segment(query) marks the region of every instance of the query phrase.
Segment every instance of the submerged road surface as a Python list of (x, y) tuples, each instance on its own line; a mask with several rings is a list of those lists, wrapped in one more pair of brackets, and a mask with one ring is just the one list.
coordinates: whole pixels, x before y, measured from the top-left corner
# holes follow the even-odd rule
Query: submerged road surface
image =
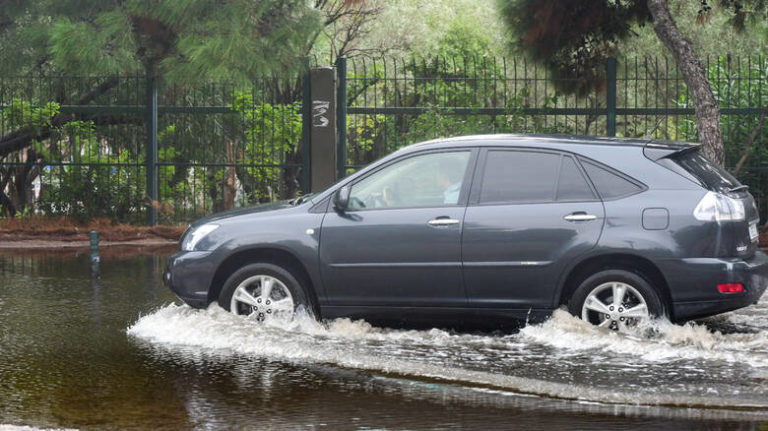
[(435, 329), (423, 331), (380, 329), (361, 321), (338, 320), (319, 323), (303, 315), (289, 324), (265, 326), (231, 315), (216, 307), (198, 311), (182, 305), (159, 282), (165, 258), (156, 256), (104, 259), (98, 278), (90, 274), (87, 256), (0, 256), (0, 429), (16, 426), (88, 429), (307, 429), (598, 428), (658, 427), (679, 429), (768, 427), (768, 296), (757, 305), (707, 321), (681, 325), (659, 322), (627, 336), (598, 330), (560, 311), (544, 324), (529, 326), (514, 334), (465, 334)]

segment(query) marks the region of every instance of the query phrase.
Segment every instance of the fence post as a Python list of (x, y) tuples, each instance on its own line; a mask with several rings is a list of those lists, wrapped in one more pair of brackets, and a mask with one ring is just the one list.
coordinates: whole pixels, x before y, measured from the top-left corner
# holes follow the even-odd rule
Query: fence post
[(607, 110), (606, 123), (606, 135), (610, 137), (616, 136), (616, 101), (617, 79), (617, 62), (616, 58), (608, 58), (606, 61), (606, 81), (607, 85), (606, 90), (606, 106)]
[(301, 186), (302, 194), (308, 194), (311, 190), (311, 128), (312, 124), (311, 109), (311, 90), (310, 67), (309, 58), (305, 62), (305, 71), (303, 75), (302, 117), (302, 163)]
[(311, 141), (312, 145), (311, 152), (311, 191), (319, 191), (334, 183), (337, 175), (337, 142), (338, 135), (336, 125), (336, 96), (337, 92), (336, 85), (335, 69), (331, 67), (315, 67), (310, 70), (312, 107), (311, 116)]
[(146, 146), (145, 150), (146, 156), (145, 164), (146, 172), (146, 195), (149, 201), (149, 205), (147, 206), (146, 221), (147, 225), (154, 226), (157, 224), (157, 209), (156, 205), (158, 200), (158, 143), (157, 134), (158, 112), (158, 103), (157, 80), (153, 70), (147, 74), (145, 119), (146, 123)]
[(337, 180), (346, 176), (347, 148), (346, 130), (347, 104), (347, 59), (343, 57), (339, 57), (336, 62), (338, 84), (337, 89), (337, 132), (338, 136), (337, 141)]

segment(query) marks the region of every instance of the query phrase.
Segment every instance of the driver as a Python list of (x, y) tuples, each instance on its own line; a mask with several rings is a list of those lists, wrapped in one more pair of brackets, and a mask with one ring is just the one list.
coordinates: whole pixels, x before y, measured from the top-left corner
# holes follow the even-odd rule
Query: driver
[(437, 173), (437, 181), (439, 185), (443, 190), (443, 204), (452, 204), (454, 205), (458, 203), (459, 196), (461, 189), (461, 184), (464, 171), (463, 164), (458, 160), (449, 158), (441, 161)]

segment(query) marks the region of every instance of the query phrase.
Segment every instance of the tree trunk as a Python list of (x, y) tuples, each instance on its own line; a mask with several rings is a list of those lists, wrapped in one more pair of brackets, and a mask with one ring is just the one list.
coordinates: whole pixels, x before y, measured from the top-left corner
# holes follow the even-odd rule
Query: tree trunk
[(692, 42), (683, 35), (676, 25), (670, 13), (666, 0), (647, 0), (647, 4), (653, 19), (655, 33), (670, 51), (675, 59), (692, 96), (696, 115), (699, 140), (703, 145), (704, 155), (718, 164), (723, 166), (724, 158), (723, 142), (720, 126), (720, 111), (710, 86), (707, 75), (707, 71), (693, 47)]
[(236, 184), (236, 175), (235, 171), (236, 155), (235, 144), (230, 140), (226, 140), (226, 159), (228, 166), (224, 168), (223, 193), (223, 203), (225, 210), (230, 210), (235, 208)]

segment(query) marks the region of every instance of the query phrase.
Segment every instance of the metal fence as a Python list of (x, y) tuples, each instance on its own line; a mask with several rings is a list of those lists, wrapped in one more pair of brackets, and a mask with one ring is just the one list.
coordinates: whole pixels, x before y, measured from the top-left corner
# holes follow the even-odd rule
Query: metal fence
[[(302, 156), (302, 104), (304, 80), (303, 76), (266, 78), (246, 89), (224, 84), (199, 85), (192, 89), (160, 85), (143, 77), (31, 78), (1, 78), (0, 83), (0, 210), (3, 216), (30, 214), (65, 215), (80, 219), (102, 217), (129, 223), (166, 223), (190, 220), (202, 215), (239, 206), (293, 196), (300, 190), (304, 160)], [(22, 149), (11, 151), (13, 143)]]
[[(579, 75), (552, 79), (542, 67), (524, 60), (483, 58), (455, 59), (440, 58), (429, 60), (356, 59), (337, 64), (347, 88), (345, 129), (348, 141), (342, 156), (347, 163), (339, 168), (341, 173), (347, 173), (402, 146), (432, 138), (480, 133), (545, 133), (579, 135), (638, 137), (652, 136), (659, 139), (696, 141), (694, 110), (687, 87), (673, 60), (662, 57), (637, 59), (607, 59), (603, 74), (586, 86)], [(745, 151), (745, 145), (758, 122), (761, 112), (768, 107), (768, 58), (759, 56), (748, 58), (725, 57), (705, 60), (716, 99), (720, 101), (727, 167), (734, 167)], [(763, 220), (768, 218), (768, 123), (757, 134), (739, 178), (749, 185), (758, 202)]]
[[(5, 216), (24, 214), (68, 215), (77, 218), (107, 217), (122, 222), (180, 222), (223, 209), (292, 196), (309, 188), (308, 130), (309, 83), (303, 75), (267, 77), (246, 88), (223, 84), (204, 84), (193, 88), (156, 85), (142, 77), (116, 77), (0, 78), (0, 212)], [(481, 58), (417, 60), (371, 59), (338, 60), (338, 172), (342, 176), (403, 146), (431, 138), (480, 133), (544, 133), (657, 138), (696, 141), (694, 113), (688, 92), (674, 61), (664, 58), (607, 60), (603, 73), (587, 86), (581, 76), (551, 78), (542, 67), (522, 60)], [(707, 61), (712, 86), (721, 105), (727, 167), (735, 165), (768, 100), (768, 61), (765, 57), (737, 58), (724, 57)], [(740, 179), (750, 185), (764, 220), (768, 219), (768, 124), (758, 132)]]

